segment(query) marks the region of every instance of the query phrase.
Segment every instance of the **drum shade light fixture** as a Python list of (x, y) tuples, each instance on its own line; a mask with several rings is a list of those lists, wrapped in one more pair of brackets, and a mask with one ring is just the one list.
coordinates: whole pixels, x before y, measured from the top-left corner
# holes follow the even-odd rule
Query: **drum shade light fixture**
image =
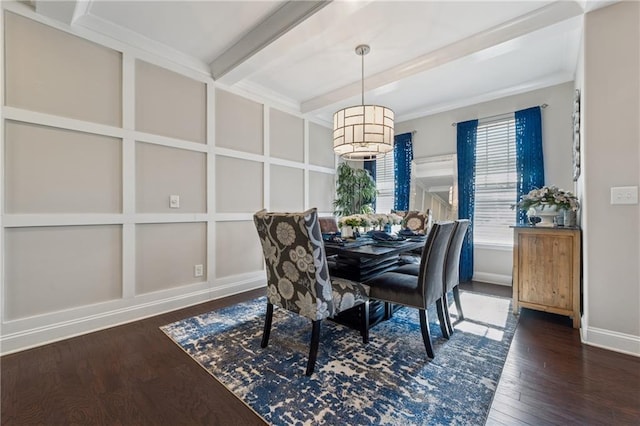
[(333, 117), (333, 145), (335, 153), (346, 159), (355, 160), (363, 160), (374, 159), (387, 153), (393, 149), (394, 127), (394, 112), (389, 108), (377, 105), (364, 105), (364, 56), (370, 52), (370, 47), (366, 45), (360, 45), (355, 48), (356, 54), (362, 57), (362, 92), (361, 105), (347, 107), (336, 112)]

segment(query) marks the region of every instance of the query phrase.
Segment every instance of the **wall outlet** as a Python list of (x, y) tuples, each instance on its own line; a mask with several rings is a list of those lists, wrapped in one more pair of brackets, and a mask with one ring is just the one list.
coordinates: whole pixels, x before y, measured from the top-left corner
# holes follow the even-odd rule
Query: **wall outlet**
[(611, 187), (611, 204), (638, 204), (638, 186), (630, 186), (628, 187)]
[(180, 199), (179, 195), (170, 195), (169, 206), (171, 208), (179, 208), (180, 206)]
[(202, 264), (198, 264), (194, 266), (194, 276), (197, 277), (202, 277), (203, 275), (203, 266)]

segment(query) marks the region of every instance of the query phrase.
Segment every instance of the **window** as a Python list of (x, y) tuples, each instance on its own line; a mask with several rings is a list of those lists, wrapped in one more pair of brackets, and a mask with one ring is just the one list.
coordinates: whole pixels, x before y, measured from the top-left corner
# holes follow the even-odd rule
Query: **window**
[(513, 237), (511, 226), (516, 222), (516, 212), (510, 208), (517, 198), (516, 186), (517, 182), (516, 167), (515, 121), (512, 114), (509, 116), (479, 123), (477, 129), (476, 157), (475, 198), (474, 225), (474, 243), (479, 244), (512, 245)]
[(394, 207), (395, 192), (394, 169), (394, 149), (382, 157), (378, 157), (376, 161), (376, 185), (378, 192), (376, 200), (376, 213), (389, 213)]

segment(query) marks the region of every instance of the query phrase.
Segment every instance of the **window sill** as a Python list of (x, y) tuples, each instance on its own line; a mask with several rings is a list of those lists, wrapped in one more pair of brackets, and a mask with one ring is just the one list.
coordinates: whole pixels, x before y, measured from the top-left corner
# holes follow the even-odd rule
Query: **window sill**
[(509, 251), (509, 252), (513, 251), (513, 246), (511, 243), (507, 244), (495, 243), (480, 243), (474, 242), (474, 249), (482, 249), (500, 251)]

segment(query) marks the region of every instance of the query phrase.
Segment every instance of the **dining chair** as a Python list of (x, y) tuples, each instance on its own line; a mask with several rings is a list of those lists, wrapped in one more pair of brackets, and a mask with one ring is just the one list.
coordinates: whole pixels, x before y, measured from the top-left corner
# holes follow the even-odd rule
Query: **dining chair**
[(461, 304), (459, 289), (460, 280), (459, 279), (459, 269), (461, 250), (470, 222), (468, 219), (455, 220), (455, 228), (452, 235), (447, 252), (445, 267), (445, 283), (443, 299), (448, 328), (451, 334), (453, 334), (453, 328), (451, 318), (449, 312), (448, 293), (453, 292), (457, 313), (457, 317), (458, 321), (464, 320), (464, 316)]
[(336, 218), (332, 216), (328, 217), (319, 217), (319, 221), (321, 232), (322, 233), (334, 233), (334, 234), (339, 232), (339, 230)]
[(262, 246), (266, 265), (267, 285), (267, 308), (261, 347), (265, 348), (268, 344), (271, 329), (274, 305), (310, 319), (312, 323), (311, 340), (306, 375), (310, 376), (314, 370), (319, 345), (321, 321), (348, 309), (360, 306), (359, 314), (363, 317), (361, 333), (364, 344), (368, 343), (369, 287), (359, 282), (330, 277), (316, 207), (303, 212), (297, 213), (279, 213), (262, 210), (254, 214), (254, 221)]
[(403, 217), (403, 223), (406, 229), (415, 232), (423, 234), (427, 234), (429, 231), (433, 223), (432, 215), (430, 209), (428, 209), (424, 212), (412, 210), (407, 212)]
[[(410, 234), (428, 235), (433, 225), (433, 217), (430, 209), (428, 209), (423, 212), (417, 211), (408, 211), (403, 218), (403, 224), (405, 225), (405, 229), (401, 231)], [(422, 247), (421, 247), (403, 255), (401, 259), (402, 263), (413, 264), (419, 264), (420, 262), (422, 251)]]
[(417, 276), (393, 271), (384, 273), (365, 282), (370, 288), (370, 298), (415, 308), (419, 309), (420, 328), (428, 358), (435, 358), (429, 329), (427, 308), (435, 303), (443, 337), (449, 338), (449, 334), (443, 304), (443, 288), (444, 266), (447, 249), (454, 226), (454, 222), (440, 222), (433, 225), (425, 243)]
[[(451, 236), (448, 246), (445, 261), (443, 283), (443, 304), (446, 316), (447, 326), (450, 336), (454, 332), (449, 311), (448, 293), (453, 292), (454, 299), (456, 307), (458, 321), (464, 320), (459, 291), (459, 263), (462, 245), (469, 226), (469, 219), (460, 219), (455, 221), (454, 229)], [(418, 276), (420, 270), (419, 265), (413, 264), (407, 264), (396, 269), (395, 272)]]

